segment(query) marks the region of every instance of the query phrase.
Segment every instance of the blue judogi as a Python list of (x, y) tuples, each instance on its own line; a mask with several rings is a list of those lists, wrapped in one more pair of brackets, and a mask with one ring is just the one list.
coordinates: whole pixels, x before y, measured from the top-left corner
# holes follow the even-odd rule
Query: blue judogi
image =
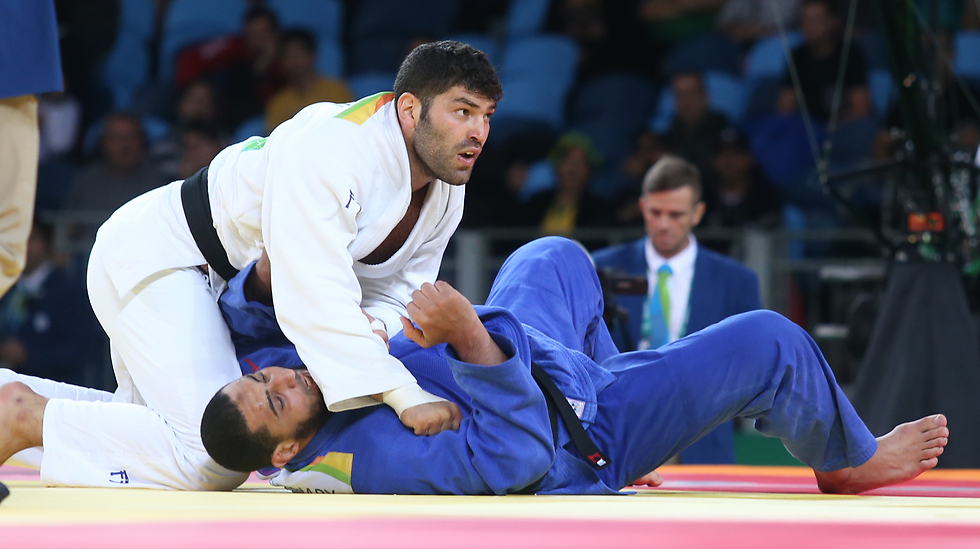
[[(684, 335), (689, 335), (733, 315), (762, 308), (758, 278), (751, 270), (732, 259), (700, 246), (697, 251), (688, 307), (688, 318)], [(735, 463), (733, 427), (731, 423), (723, 423), (692, 446), (686, 448), (681, 454), (681, 462), (690, 464), (705, 463)], [(645, 248), (648, 236), (635, 241), (599, 250), (592, 255), (598, 269), (613, 268), (634, 276), (646, 277), (648, 269)], [(647, 296), (631, 295), (616, 295), (616, 303), (624, 308), (629, 313), (629, 321), (625, 328), (634, 344), (640, 341), (642, 320), (647, 302)], [(617, 330), (613, 337), (618, 349), (629, 351), (625, 337)]]
[[(816, 346), (801, 329), (773, 312), (761, 311), (743, 314), (655, 351), (617, 354), (601, 318), (603, 306), (599, 283), (586, 254), (571, 241), (553, 237), (532, 242), (511, 255), (498, 275), (486, 307), (476, 308), (485, 326), (510, 360), (492, 367), (462, 363), (446, 344), (424, 350), (400, 335), (391, 339), (391, 350), (417, 378), (422, 388), (457, 403), (465, 416), (459, 430), (418, 438), (385, 406), (336, 413), (287, 467), (279, 482), (298, 491), (352, 491), (359, 493), (446, 494), (506, 494), (528, 489), (544, 494), (613, 494), (716, 426), (738, 415), (754, 418), (760, 432), (783, 439), (790, 452), (815, 469), (824, 471), (859, 465), (871, 457), (878, 446), (844, 396)], [(272, 309), (245, 301), (241, 289), (247, 269), (231, 282), (221, 304), (234, 336), (244, 372), (271, 365), (294, 367), (301, 363), (277, 328)], [(544, 398), (529, 372), (530, 361), (540, 364), (573, 405), (591, 437), (610, 459), (610, 466), (597, 472), (576, 454), (563, 424), (559, 423), (558, 449), (554, 443)]]

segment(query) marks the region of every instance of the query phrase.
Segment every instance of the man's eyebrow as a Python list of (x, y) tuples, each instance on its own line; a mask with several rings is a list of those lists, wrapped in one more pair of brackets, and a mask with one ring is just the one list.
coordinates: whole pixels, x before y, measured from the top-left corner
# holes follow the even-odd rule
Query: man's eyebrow
[[(265, 392), (267, 399), (268, 403), (273, 413), (278, 419), (279, 415), (275, 408), (273, 401), (272, 401), (270, 392), (267, 389)], [(260, 384), (260, 380), (252, 374), (244, 376), (247, 378)]]
[(265, 392), (271, 411), (278, 419), (279, 415), (275, 408), (273, 401), (272, 401), (270, 392), (267, 389)]
[(453, 101), (458, 103), (462, 103), (471, 107), (476, 108), (481, 108), (478, 104), (469, 99), (465, 97), (459, 97), (453, 100)]

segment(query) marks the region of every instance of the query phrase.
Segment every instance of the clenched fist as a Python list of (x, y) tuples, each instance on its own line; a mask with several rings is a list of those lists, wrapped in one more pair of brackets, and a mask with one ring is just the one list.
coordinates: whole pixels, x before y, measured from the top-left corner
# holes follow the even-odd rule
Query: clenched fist
[[(434, 285), (427, 283), (412, 294), (413, 301), (406, 307), (411, 320), (401, 316), (405, 336), (422, 347), (428, 348), (446, 342), (453, 347), (461, 360), (474, 364), (493, 365), (506, 361), (507, 358), (490, 336), (473, 307), (466, 298), (445, 281), (437, 281)], [(412, 326), (412, 320), (418, 327)]]

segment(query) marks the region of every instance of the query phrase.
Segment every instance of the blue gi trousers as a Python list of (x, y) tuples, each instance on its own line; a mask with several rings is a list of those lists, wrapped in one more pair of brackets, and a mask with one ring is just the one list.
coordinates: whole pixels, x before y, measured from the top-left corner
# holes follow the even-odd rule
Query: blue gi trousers
[(722, 423), (736, 417), (752, 418), (756, 429), (765, 435), (780, 438), (791, 454), (817, 471), (831, 471), (861, 465), (877, 451), (877, 442), (843, 394), (819, 348), (806, 332), (774, 311), (755, 311), (734, 316), (657, 350), (617, 353), (602, 318), (603, 304), (600, 284), (587, 254), (575, 242), (551, 236), (523, 246), (505, 262), (494, 283), (487, 304), (509, 308), (519, 319), (573, 349), (580, 350), (614, 373), (616, 380), (598, 394), (598, 415), (587, 431), (600, 449), (610, 458), (611, 465), (597, 473), (610, 488), (626, 486)]

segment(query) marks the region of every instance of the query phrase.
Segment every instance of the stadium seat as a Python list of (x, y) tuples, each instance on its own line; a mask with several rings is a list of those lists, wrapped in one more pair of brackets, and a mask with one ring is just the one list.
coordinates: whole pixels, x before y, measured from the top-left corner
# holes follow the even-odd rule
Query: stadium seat
[(343, 41), (342, 30), (344, 19), (344, 7), (342, 2), (338, 0), (268, 0), (267, 7), (277, 13), (281, 28), (304, 28), (314, 33), (318, 44), (326, 43), (339, 44)]
[(317, 72), (324, 76), (337, 79), (342, 79), (345, 73), (344, 68), (344, 54), (340, 44), (332, 42), (324, 42), (318, 41), (317, 46)]
[(397, 70), (412, 40), (419, 38), (435, 39), (448, 33), (455, 18), (457, 3), (452, 0), (363, 0), (353, 15), (349, 31), (351, 56), (349, 71), (353, 73), (370, 72), (393, 72)]
[(103, 65), (100, 76), (103, 86), (109, 90), (112, 95), (112, 105), (114, 110), (124, 110), (130, 108), (137, 92), (146, 84), (149, 75), (150, 55), (146, 41), (133, 33), (123, 32), (118, 34), (114, 45)]
[(973, 84), (980, 82), (980, 31), (961, 31), (955, 35), (953, 66), (954, 71), (959, 75)]
[(507, 38), (512, 40), (543, 33), (550, 6), (551, 0), (512, 0), (509, 4), (507, 18)]
[[(748, 80), (770, 77), (782, 78), (787, 64), (786, 53), (784, 48), (783, 39), (780, 35), (775, 35), (760, 40), (753, 45), (746, 56), (744, 77)], [(804, 37), (798, 32), (791, 32), (786, 35), (790, 52), (802, 43)]]
[(485, 53), (492, 64), (498, 65), (497, 50), (497, 46), (493, 38), (489, 35), (474, 33), (466, 33), (464, 34), (452, 34), (445, 37), (445, 39), (461, 42), (469, 45)]
[(156, 9), (156, 3), (152, 0), (119, 0), (119, 7), (120, 11), (119, 20), (119, 34), (131, 34), (145, 41), (150, 41), (154, 32)]
[(896, 94), (896, 90), (893, 83), (892, 76), (889, 70), (885, 69), (873, 69), (869, 71), (868, 80), (869, 88), (872, 100), (872, 106), (877, 117), (882, 120), (886, 118), (892, 99)]
[(265, 120), (263, 116), (257, 116), (248, 119), (238, 125), (232, 136), (232, 142), (237, 143), (241, 143), (254, 136), (267, 136), (265, 129)]
[(395, 77), (394, 73), (376, 73), (363, 73), (347, 78), (347, 85), (352, 94), (356, 98), (362, 98), (383, 91), (392, 91)]
[(568, 124), (570, 128), (587, 134), (608, 164), (617, 164), (628, 155), (632, 147), (631, 138), (647, 121), (655, 105), (656, 90), (651, 80), (632, 74), (609, 74), (595, 77), (583, 83), (572, 95)]
[(248, 4), (241, 0), (170, 0), (164, 19), (161, 40), (160, 53), (159, 76), (161, 80), (168, 81), (172, 79), (176, 57), (183, 48), (217, 37), (239, 32)]
[(578, 57), (578, 47), (572, 39), (558, 35), (542, 35), (522, 39), (511, 42), (506, 51), (500, 68), (500, 78), (506, 93), (497, 110), (495, 119), (516, 118), (542, 121), (555, 128), (562, 128), (564, 119), (565, 102), (577, 71)]

